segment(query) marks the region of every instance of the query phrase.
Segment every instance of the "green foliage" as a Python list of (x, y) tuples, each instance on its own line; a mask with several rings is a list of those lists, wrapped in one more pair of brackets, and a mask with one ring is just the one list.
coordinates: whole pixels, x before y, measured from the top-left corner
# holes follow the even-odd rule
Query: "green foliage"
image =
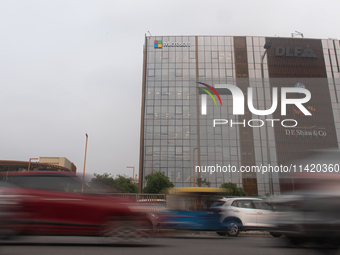
[(147, 175), (145, 178), (147, 184), (143, 190), (143, 193), (160, 194), (166, 188), (170, 188), (174, 187), (174, 185), (169, 179), (163, 172), (158, 172)]
[(94, 174), (95, 177), (91, 179), (89, 186), (97, 190), (99, 190), (105, 192), (129, 193), (137, 193), (137, 189), (138, 190), (136, 185), (132, 183), (132, 179), (125, 176), (118, 175), (115, 179), (111, 174), (105, 173), (101, 175), (99, 174)]
[(243, 189), (244, 188), (238, 187), (237, 188), (237, 184), (229, 182), (230, 183), (225, 183), (220, 186), (220, 188), (224, 188), (229, 190), (226, 195), (231, 196), (246, 196), (246, 194)]
[(196, 180), (196, 184), (198, 187), (202, 187), (206, 186), (209, 187), (211, 186), (211, 182), (209, 182), (206, 178), (202, 179), (203, 178), (197, 178)]

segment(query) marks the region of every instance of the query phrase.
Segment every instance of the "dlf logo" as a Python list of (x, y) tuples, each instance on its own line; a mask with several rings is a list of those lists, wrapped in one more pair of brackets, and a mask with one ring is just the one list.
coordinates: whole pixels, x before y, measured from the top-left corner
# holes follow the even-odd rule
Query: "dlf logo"
[(295, 47), (291, 49), (291, 48), (287, 46), (286, 48), (281, 46), (276, 46), (275, 51), (275, 56), (278, 57), (284, 56), (288, 57), (292, 57), (311, 58), (317, 58), (316, 54), (314, 52), (309, 45), (308, 43), (303, 51), (302, 52), (302, 47)]
[[(281, 115), (284, 116), (286, 115), (286, 109), (287, 105), (291, 104), (296, 106), (304, 115), (310, 116), (312, 114), (301, 104), (307, 103), (311, 98), (311, 94), (309, 90), (303, 88), (291, 87), (282, 87), (281, 90)], [(214, 87), (217, 89), (226, 89), (230, 91), (232, 95), (233, 99), (233, 115), (244, 115), (244, 95), (241, 89), (234, 85), (226, 84), (216, 84)], [(263, 116), (272, 114), (277, 108), (278, 102), (278, 89), (274, 87), (272, 90), (272, 94), (273, 100), (272, 105), (270, 109), (262, 110), (255, 109), (253, 102), (253, 89), (250, 87), (248, 87), (247, 95), (247, 102), (248, 108), (252, 114)], [(204, 94), (201, 95), (201, 114), (206, 116), (207, 112), (207, 94), (211, 95), (209, 96), (213, 98), (216, 106), (216, 102), (211, 94), (208, 90), (198, 87), (208, 93)], [(304, 98), (292, 99), (288, 99), (287, 96), (288, 93), (297, 93), (306, 95)], [(214, 88), (208, 85), (203, 83), (198, 83), (207, 87), (215, 93), (219, 100), (222, 106), (222, 102), (219, 95)]]

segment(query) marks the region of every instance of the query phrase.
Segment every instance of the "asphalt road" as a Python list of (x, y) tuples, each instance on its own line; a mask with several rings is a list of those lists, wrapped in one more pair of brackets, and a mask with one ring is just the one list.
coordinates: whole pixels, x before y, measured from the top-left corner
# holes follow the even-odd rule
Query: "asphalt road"
[(137, 245), (126, 244), (122, 245), (113, 245), (108, 243), (106, 239), (102, 238), (74, 237), (24, 237), (19, 240), (2, 242), (0, 248), (0, 254), (13, 255), (17, 254), (52, 255), (66, 255), (70, 254), (89, 255), (120, 254), (129, 255), (127, 254), (150, 255), (156, 254), (165, 255), (181, 255), (179, 254), (192, 255), (203, 254), (207, 255), (224, 254), (222, 255), (230, 254), (234, 255), (243, 254), (256, 255), (254, 254), (266, 255), (287, 254), (291, 255), (298, 254), (306, 254), (310, 255), (319, 254), (340, 254), (340, 251), (328, 249), (324, 247), (318, 247), (312, 244), (307, 244), (302, 247), (287, 245), (287, 241), (285, 237), (278, 238), (274, 238), (270, 236), (240, 236), (236, 238), (214, 236), (214, 235), (188, 235), (174, 238), (153, 238)]

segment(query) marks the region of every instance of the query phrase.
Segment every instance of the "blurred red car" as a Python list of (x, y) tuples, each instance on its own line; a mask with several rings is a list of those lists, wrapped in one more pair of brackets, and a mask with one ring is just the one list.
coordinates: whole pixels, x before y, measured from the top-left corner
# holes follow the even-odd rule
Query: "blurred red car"
[[(74, 173), (60, 172), (16, 172), (8, 177), (8, 181), (17, 186), (12, 188), (15, 193), (21, 195), (21, 215), (16, 221), (15, 229), (17, 234), (28, 235), (67, 235), (90, 236), (109, 236), (116, 240), (122, 240), (124, 241), (144, 237), (148, 235), (148, 230), (152, 229), (152, 224), (145, 214), (131, 211), (127, 205), (127, 201), (112, 197), (90, 193), (90, 188), (81, 181)], [(83, 187), (84, 193), (81, 192)]]

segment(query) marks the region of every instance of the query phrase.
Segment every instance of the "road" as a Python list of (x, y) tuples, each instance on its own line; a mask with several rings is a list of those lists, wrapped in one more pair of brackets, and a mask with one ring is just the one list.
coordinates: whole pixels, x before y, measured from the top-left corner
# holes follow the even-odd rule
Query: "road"
[(340, 251), (334, 250), (327, 250), (324, 248), (318, 248), (310, 244), (300, 247), (287, 245), (286, 238), (274, 238), (270, 236), (240, 236), (236, 238), (214, 236), (214, 235), (188, 235), (174, 238), (153, 238), (140, 245), (110, 245), (104, 238), (72, 237), (26, 237), (16, 241), (10, 241), (2, 242), (0, 248), (0, 254), (21, 255), (33, 254), (36, 255), (90, 255), (119, 254), (130, 255), (128, 254), (149, 255), (157, 254), (166, 255), (191, 255), (206, 254), (204, 255), (226, 254), (239, 255), (237, 254), (262, 255), (274, 255), (287, 254), (291, 255), (300, 254), (306, 254), (310, 255), (319, 254), (340, 254)]

